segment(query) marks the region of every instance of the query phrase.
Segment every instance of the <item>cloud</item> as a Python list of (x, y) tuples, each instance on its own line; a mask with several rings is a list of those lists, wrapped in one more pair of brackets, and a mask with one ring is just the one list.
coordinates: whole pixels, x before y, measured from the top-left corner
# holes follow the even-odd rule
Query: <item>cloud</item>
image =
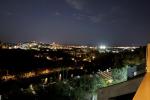
[(14, 15), (12, 14), (14, 13), (10, 12), (5, 13), (9, 16)]
[(106, 12), (96, 14), (92, 16), (89, 16), (89, 19), (94, 23), (100, 23), (98, 22), (107, 23), (116, 23), (121, 20), (124, 20), (123, 14), (120, 9), (121, 9), (121, 8), (117, 6), (114, 6), (111, 8)]
[(74, 12), (73, 16), (75, 19), (80, 20), (86, 19), (87, 16), (85, 14), (75, 13)]
[(76, 18), (78, 20), (84, 20), (91, 21), (93, 23), (98, 23), (102, 21), (104, 16), (104, 15), (99, 14), (97, 15), (91, 15), (85, 14), (75, 13), (73, 14), (74, 18)]
[(88, 16), (89, 19), (94, 23), (98, 23), (102, 21), (104, 17), (105, 16), (100, 14), (98, 15), (92, 16)]
[(57, 16), (60, 16), (62, 14), (59, 12), (55, 12), (56, 17)]
[(82, 10), (82, 12), (77, 13), (73, 15), (77, 20), (84, 20), (91, 21), (93, 23), (101, 23), (105, 24), (110, 23), (110, 24), (119, 22), (123, 19), (123, 15), (121, 14), (124, 14), (120, 11), (122, 11), (120, 6), (116, 5), (115, 5), (108, 7), (109, 8), (105, 10), (101, 10), (99, 6), (98, 9), (99, 7), (99, 11), (95, 11), (94, 7), (90, 6), (93, 5), (96, 3), (95, 0), (92, 3), (92, 0), (66, 0), (67, 3), (73, 8), (78, 10)]
[(11, 11), (7, 11), (0, 13), (5, 16), (11, 16), (15, 14)]
[(82, 10), (84, 8), (85, 2), (84, 0), (66, 0), (66, 1), (69, 5), (75, 9), (80, 10)]

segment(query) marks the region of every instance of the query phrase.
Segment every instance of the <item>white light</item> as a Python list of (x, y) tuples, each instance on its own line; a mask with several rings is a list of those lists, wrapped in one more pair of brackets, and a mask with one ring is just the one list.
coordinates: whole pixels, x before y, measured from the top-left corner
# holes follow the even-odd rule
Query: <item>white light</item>
[(106, 49), (106, 46), (104, 45), (100, 45), (100, 47), (98, 48), (102, 49)]
[(48, 80), (48, 78), (45, 78), (44, 83), (45, 84), (47, 84)]
[(137, 72), (134, 72), (134, 76), (138, 75), (137, 74)]
[(92, 56), (93, 59), (95, 59), (95, 56)]
[(73, 77), (73, 74), (71, 74), (71, 77)]
[(109, 69), (107, 69), (106, 72), (109, 72)]
[(80, 78), (79, 74), (78, 76), (75, 77)]
[(63, 79), (62, 78), (61, 74), (59, 74), (59, 80)]
[(80, 69), (83, 70), (83, 66), (81, 66)]

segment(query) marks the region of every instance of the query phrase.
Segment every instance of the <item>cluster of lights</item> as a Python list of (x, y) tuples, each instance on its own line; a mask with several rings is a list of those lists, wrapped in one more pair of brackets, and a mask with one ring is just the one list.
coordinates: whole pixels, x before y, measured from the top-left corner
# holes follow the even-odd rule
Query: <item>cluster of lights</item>
[(2, 76), (1, 79), (6, 81), (9, 80), (15, 80), (15, 78), (16, 80), (15, 75), (5, 75), (7, 76)]
[(47, 69), (40, 72), (42, 73), (39, 74), (46, 74), (50, 73), (50, 70)]
[(23, 76), (23, 78), (27, 78), (34, 77), (35, 76), (35, 72), (27, 72), (29, 73), (25, 73)]
[(99, 48), (102, 49), (106, 49), (106, 46), (104, 45), (100, 45)]
[[(49, 69), (41, 70), (38, 72), (33, 72), (35, 71), (23, 73), (24, 74), (20, 75), (20, 78), (29, 78), (38, 76), (43, 75), (44, 75), (55, 72), (60, 72), (62, 70), (72, 70), (75, 68), (70, 67), (66, 68), (62, 68), (64, 69), (60, 68), (56, 68), (51, 70)], [(0, 79), (5, 81), (12, 80), (17, 80), (17, 79), (16, 75), (3, 75), (5, 76), (1, 76)]]

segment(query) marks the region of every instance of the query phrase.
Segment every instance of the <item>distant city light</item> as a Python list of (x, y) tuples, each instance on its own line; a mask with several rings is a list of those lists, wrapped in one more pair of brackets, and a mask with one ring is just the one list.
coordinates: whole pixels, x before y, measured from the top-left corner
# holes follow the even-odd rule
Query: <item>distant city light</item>
[(100, 45), (99, 48), (102, 49), (106, 49), (106, 46), (104, 45)]

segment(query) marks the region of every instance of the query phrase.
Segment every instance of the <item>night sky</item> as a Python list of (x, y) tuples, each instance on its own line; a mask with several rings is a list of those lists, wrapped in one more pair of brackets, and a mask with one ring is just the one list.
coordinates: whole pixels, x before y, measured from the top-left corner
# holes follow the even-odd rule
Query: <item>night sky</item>
[(54, 42), (58, 43), (81, 44), (91, 44), (98, 45), (96, 44), (117, 45), (146, 45), (150, 40), (150, 0), (0, 0), (0, 40), (6, 42), (21, 42), (34, 41), (32, 40), (48, 43)]

